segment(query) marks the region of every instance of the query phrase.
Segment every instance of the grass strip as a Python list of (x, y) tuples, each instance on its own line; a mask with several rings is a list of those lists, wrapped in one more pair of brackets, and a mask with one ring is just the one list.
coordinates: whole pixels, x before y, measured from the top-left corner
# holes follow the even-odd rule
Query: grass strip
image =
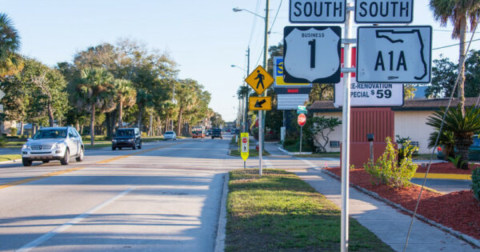
[[(340, 245), (341, 213), (337, 206), (318, 193), (310, 186), (294, 174), (281, 170), (265, 169), (263, 177), (258, 175), (258, 169), (230, 171), (229, 191), (227, 205), (226, 251), (340, 251)], [(350, 219), (349, 244), (349, 251), (393, 251), (392, 249), (354, 219)]]
[[(255, 149), (250, 149), (249, 152), (249, 157), (258, 157), (260, 152)], [(240, 157), (240, 151), (236, 150), (231, 150), (230, 152), (230, 156), (236, 156)], [(268, 151), (264, 150), (263, 152), (263, 156), (270, 156), (270, 153)]]
[(13, 154), (15, 155), (0, 155), (0, 162), (6, 161), (10, 161), (18, 159), (21, 159), (22, 157), (22, 156), (18, 154)]

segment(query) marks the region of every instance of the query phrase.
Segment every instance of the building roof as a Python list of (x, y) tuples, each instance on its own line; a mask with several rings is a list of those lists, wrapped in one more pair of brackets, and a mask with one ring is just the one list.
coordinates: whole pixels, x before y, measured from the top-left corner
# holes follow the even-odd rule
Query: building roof
[[(426, 111), (437, 110), (441, 107), (447, 107), (449, 100), (448, 98), (443, 98), (441, 99), (423, 99), (405, 100), (403, 106), (399, 107), (390, 107), (394, 111)], [(342, 112), (342, 107), (337, 108), (333, 106), (333, 101), (317, 101), (307, 108), (308, 112)], [(477, 101), (477, 97), (467, 97), (465, 103), (466, 106), (470, 106), (475, 105)], [(452, 101), (451, 106), (458, 106), (458, 98), (454, 98)]]

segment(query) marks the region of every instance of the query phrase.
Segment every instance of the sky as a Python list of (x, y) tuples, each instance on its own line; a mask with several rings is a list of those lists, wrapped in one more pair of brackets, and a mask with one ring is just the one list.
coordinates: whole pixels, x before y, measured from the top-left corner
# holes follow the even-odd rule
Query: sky
[[(12, 20), (21, 37), (21, 54), (35, 58), (50, 66), (54, 66), (59, 62), (67, 61), (72, 62), (74, 53), (102, 43), (114, 43), (120, 38), (129, 38), (144, 43), (149, 49), (156, 49), (168, 54), (178, 65), (180, 72), (178, 77), (182, 79), (189, 78), (196, 80), (212, 94), (211, 108), (222, 115), (224, 120), (231, 121), (235, 119), (239, 105), (236, 94), (238, 87), (244, 84), (247, 66), (246, 50), (250, 47), (250, 71), (262, 63), (265, 20), (246, 11), (233, 12), (232, 8), (236, 7), (256, 13), (261, 17), (265, 16), (266, 0), (146, 0), (138, 1), (116, 0), (0, 0), (1, 12), (6, 13)], [(451, 40), (452, 26), (443, 27), (435, 20), (428, 6), (428, 0), (415, 0), (414, 17), (413, 25), (429, 25), (433, 26), (432, 59), (447, 57), (454, 62), (458, 61), (458, 45), (441, 49), (434, 48), (458, 44), (458, 40)], [(270, 0), (269, 15), (269, 27), (271, 31), (268, 41), (269, 46), (279, 44), (283, 39), (283, 27), (288, 26), (298, 26), (289, 22), (289, 0)], [(480, 41), (472, 43), (471, 48), (478, 50)], [(306, 24), (310, 26), (329, 24)], [(354, 24), (354, 28), (361, 25)], [(466, 37), (470, 39), (471, 33)]]

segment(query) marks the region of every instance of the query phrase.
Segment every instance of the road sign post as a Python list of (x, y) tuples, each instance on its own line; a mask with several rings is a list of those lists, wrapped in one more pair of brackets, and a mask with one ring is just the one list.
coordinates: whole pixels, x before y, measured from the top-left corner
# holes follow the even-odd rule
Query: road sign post
[(413, 20), (413, 0), (355, 0), (355, 22), (358, 23), (378, 24), (383, 23), (411, 23)]
[[(262, 96), (264, 97), (249, 97), (249, 110), (258, 110), (259, 126), (259, 175), (262, 175), (262, 165), (263, 143), (263, 123), (262, 119), (263, 111), (261, 110), (271, 110), (271, 97)], [(273, 77), (262, 67), (258, 66), (245, 80), (256, 92), (260, 96), (274, 81)]]
[(300, 154), (302, 153), (302, 149), (303, 127), (306, 123), (306, 118), (305, 114), (302, 113), (298, 115), (297, 122), (301, 128), (300, 137)]
[(289, 19), (291, 23), (345, 23), (345, 8), (346, 0), (317, 1), (309, 0), (290, 0), (290, 4)]
[(362, 83), (430, 83), (431, 79), (431, 60), (432, 30), (432, 26), (367, 26), (365, 27), (358, 27), (357, 61), (356, 76), (357, 82)]
[(244, 161), (244, 169), (246, 169), (246, 160), (248, 159), (249, 155), (249, 134), (247, 133), (242, 133), (240, 134), (241, 142), (241, 156)]
[(284, 27), (284, 79), (286, 83), (292, 82), (299, 83), (334, 83), (339, 82), (341, 69), (340, 65), (341, 45), (341, 30), (340, 26), (327, 26), (323, 27), (313, 26), (309, 27), (305, 26), (291, 27)]

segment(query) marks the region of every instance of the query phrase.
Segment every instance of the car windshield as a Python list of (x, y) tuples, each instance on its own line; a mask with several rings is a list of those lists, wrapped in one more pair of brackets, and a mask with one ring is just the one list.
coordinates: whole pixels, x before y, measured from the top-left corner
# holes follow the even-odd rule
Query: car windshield
[(50, 129), (46, 130), (41, 130), (36, 133), (33, 138), (34, 139), (36, 140), (41, 139), (61, 138), (66, 138), (67, 134), (67, 133), (66, 129)]
[(479, 147), (480, 147), (480, 137), (479, 139), (476, 135), (473, 139), (473, 143), (472, 146)]
[(118, 130), (116, 134), (116, 136), (132, 136), (134, 135), (133, 130)]
[(173, 135), (175, 133), (173, 132), (165, 132), (165, 135)]

